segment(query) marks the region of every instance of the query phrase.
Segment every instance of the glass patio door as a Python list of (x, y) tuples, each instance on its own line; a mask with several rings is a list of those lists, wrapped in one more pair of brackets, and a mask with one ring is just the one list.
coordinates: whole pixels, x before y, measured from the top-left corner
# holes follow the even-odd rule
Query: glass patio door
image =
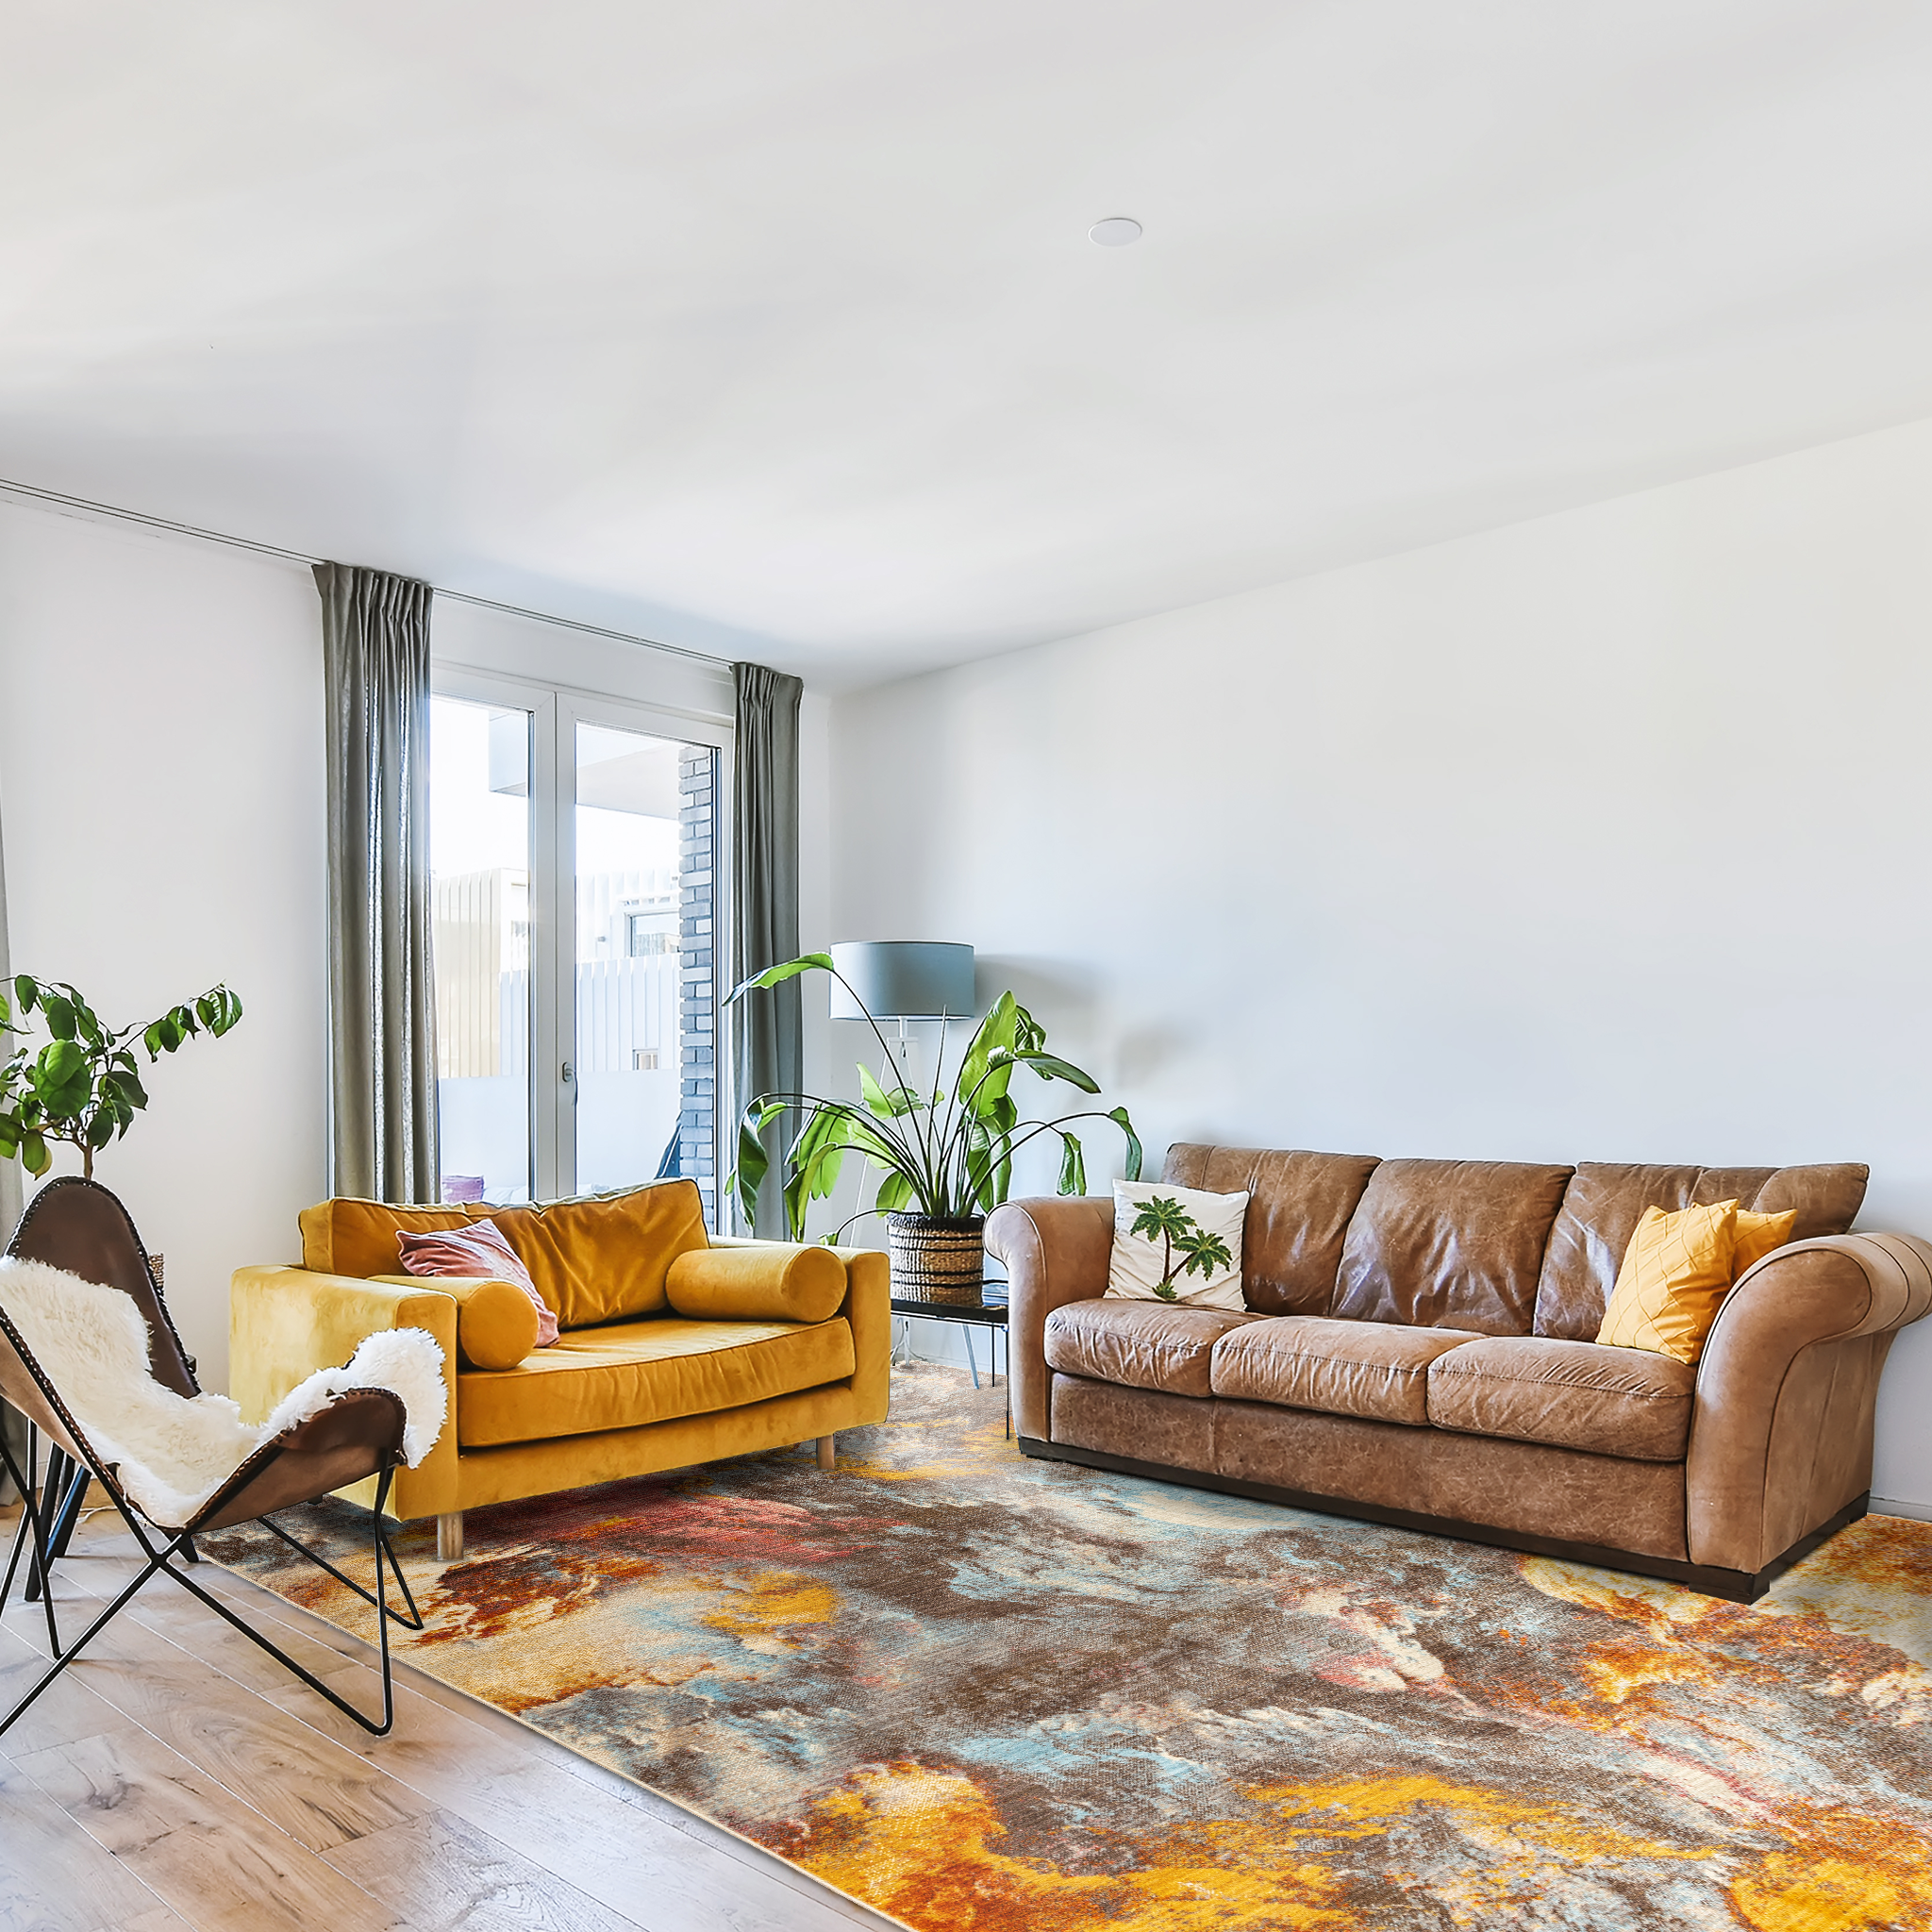
[(537, 712), (524, 707), (438, 694), (431, 700), (431, 849), (441, 1200), (509, 1204), (531, 1199), (534, 1181), (531, 1096), (533, 986), (532, 829), (528, 778)]
[(441, 681), (432, 714), (432, 857), (436, 889), (440, 1095), (444, 1199), (508, 1201), (605, 1191), (672, 1174), (696, 1179), (715, 1227), (719, 1145), (715, 1061), (718, 954), (712, 943), (723, 916), (719, 824), (729, 734), (624, 705), (478, 678)]

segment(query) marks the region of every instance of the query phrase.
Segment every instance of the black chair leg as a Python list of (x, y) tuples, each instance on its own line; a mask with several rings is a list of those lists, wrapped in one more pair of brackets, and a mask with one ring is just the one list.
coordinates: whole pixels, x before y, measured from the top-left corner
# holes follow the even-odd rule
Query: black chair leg
[[(75, 1474), (73, 1462), (59, 1448), (50, 1446), (47, 1453), (45, 1476), (39, 1492), (48, 1555), (55, 1555), (56, 1530), (68, 1486)], [(30, 1603), (42, 1600), (44, 1580), (37, 1550), (28, 1564), (24, 1590), (24, 1600)]]
[[(4, 1734), (76, 1658), (139, 1591), (157, 1569), (165, 1568), (166, 1550), (157, 1553), (142, 1540), (150, 1559), (142, 1571), (71, 1645), (62, 1650), (55, 1638), (50, 1668), (0, 1721), (0, 1736)], [(51, 1601), (47, 1606), (50, 1632), (53, 1628)]]
[[(393, 1621), (418, 1630), (424, 1624), (383, 1530), (383, 1510), (392, 1477), (392, 1464), (384, 1464), (378, 1482), (373, 1534), (376, 1589), (371, 1593), (264, 1517), (258, 1519), (311, 1561), (341, 1580), (376, 1608), (382, 1705), (380, 1721), (364, 1714), (206, 1590), (196, 1580), (166, 1560), (179, 1543), (156, 1557), (156, 1565), (319, 1695), (373, 1737), (388, 1736), (394, 1720), (393, 1684), (389, 1624)], [(387, 1606), (386, 1579), (392, 1570), (413, 1614), (413, 1623)]]
[(56, 1559), (65, 1557), (83, 1510), (91, 1478), (90, 1472), (69, 1460), (67, 1479), (49, 1538), (49, 1555)]
[[(391, 1621), (420, 1629), (423, 1622), (384, 1532), (382, 1512), (392, 1477), (392, 1465), (385, 1464), (380, 1474), (372, 1541), (375, 1570), (374, 1593), (343, 1578), (377, 1610), (381, 1718), (365, 1715), (263, 1634), (248, 1625), (234, 1610), (170, 1559), (188, 1554), (188, 1532), (166, 1533), (158, 1546), (118, 1495), (112, 1500), (147, 1557), (144, 1567), (73, 1643), (62, 1648), (55, 1623), (50, 1592), (43, 1599), (52, 1657), (48, 1667), (28, 1691), (0, 1720), (1, 1736), (82, 1653), (158, 1570), (169, 1576), (336, 1708), (374, 1737), (388, 1736), (394, 1721), (393, 1677), (390, 1643)], [(52, 1559), (46, 1505), (37, 1499), (33, 1479), (38, 1473), (38, 1441), (31, 1434), (27, 1471), (21, 1471), (4, 1442), (0, 1441), (0, 1460), (26, 1501), (0, 1596), (1, 1603), (25, 1549), (45, 1574)], [(387, 1605), (387, 1582), (391, 1573), (401, 1587), (414, 1623)], [(303, 1554), (340, 1577), (341, 1572), (297, 1542)]]
[[(23, 1471), (0, 1435), (0, 1462), (23, 1501), (22, 1514), (4, 1579), (0, 1584), (0, 1607), (3, 1604), (24, 1553), (27, 1556), (26, 1583), (30, 1586), (39, 1578), (50, 1575), (49, 1526), (45, 1492), (39, 1485), (40, 1433), (37, 1427), (29, 1426), (26, 1468)], [(45, 1617), (50, 1650), (58, 1657), (61, 1648), (51, 1589), (37, 1592)], [(29, 1696), (28, 1702), (44, 1688), (44, 1681)], [(6, 1721), (9, 1724), (24, 1704)]]

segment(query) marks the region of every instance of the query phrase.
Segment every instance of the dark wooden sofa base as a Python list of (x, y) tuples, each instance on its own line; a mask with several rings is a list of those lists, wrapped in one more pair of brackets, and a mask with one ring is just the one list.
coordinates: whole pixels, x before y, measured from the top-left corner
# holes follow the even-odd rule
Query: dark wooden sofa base
[(1607, 1547), (1524, 1534), (1476, 1523), (1405, 1511), (1338, 1497), (1256, 1483), (1021, 1436), (1017, 1444), (1025, 1455), (1280, 1504), (1313, 1512), (1364, 1521), (1668, 1580), (1721, 1600), (1747, 1604), (1762, 1596), (1774, 1580), (1841, 1529), (1867, 1515), (1870, 1497), (1867, 1491), (1756, 1573), (1692, 1564)]

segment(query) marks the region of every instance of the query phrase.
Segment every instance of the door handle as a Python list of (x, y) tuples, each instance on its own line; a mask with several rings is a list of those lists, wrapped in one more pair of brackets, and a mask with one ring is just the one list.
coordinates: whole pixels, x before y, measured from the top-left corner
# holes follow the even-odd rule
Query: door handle
[(573, 1062), (566, 1060), (561, 1064), (560, 1074), (563, 1083), (570, 1087), (575, 1094), (576, 1087), (576, 1073)]

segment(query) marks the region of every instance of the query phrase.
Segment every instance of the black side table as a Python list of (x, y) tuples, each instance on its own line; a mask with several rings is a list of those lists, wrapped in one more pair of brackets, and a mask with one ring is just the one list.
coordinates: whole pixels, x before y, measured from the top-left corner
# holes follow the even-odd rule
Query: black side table
[[(974, 1388), (981, 1386), (971, 1337), (975, 1327), (988, 1331), (989, 1378), (995, 1386), (1000, 1379), (996, 1370), (1000, 1344), (1008, 1342), (1008, 1284), (1004, 1281), (984, 1284), (981, 1304), (962, 1305), (895, 1296), (891, 1299), (892, 1314), (952, 1323), (961, 1326)], [(1008, 1392), (1007, 1423), (1007, 1437), (1011, 1437), (1010, 1396)], [(1008, 1357), (1009, 1385), (1009, 1346)]]

